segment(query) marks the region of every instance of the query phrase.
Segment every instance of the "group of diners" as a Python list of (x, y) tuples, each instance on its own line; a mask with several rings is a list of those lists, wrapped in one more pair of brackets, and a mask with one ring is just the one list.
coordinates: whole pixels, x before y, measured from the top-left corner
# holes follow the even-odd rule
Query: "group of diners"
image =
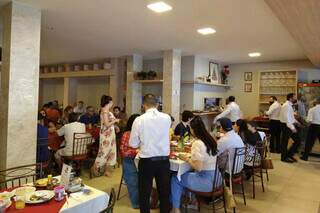
[[(79, 101), (75, 106), (66, 106), (63, 111), (59, 106), (58, 101), (54, 101), (43, 105), (38, 114), (37, 149), (37, 162), (46, 162), (50, 160), (56, 165), (56, 170), (61, 169), (61, 158), (64, 156), (71, 156), (73, 151), (74, 135), (76, 133), (84, 133), (91, 134), (93, 140), (93, 144), (99, 152), (96, 160), (96, 164), (105, 165), (104, 171), (106, 175), (111, 173), (109, 167), (116, 164), (112, 158), (115, 152), (116, 146), (112, 139), (116, 140), (116, 136), (112, 134), (108, 135), (109, 127), (111, 125), (115, 135), (119, 133), (123, 127), (123, 123), (126, 120), (125, 115), (117, 105), (113, 107), (112, 98), (105, 95), (101, 99), (101, 107), (98, 114), (93, 106), (85, 106), (83, 101)], [(106, 149), (106, 142), (100, 142), (100, 140), (106, 141), (106, 137), (111, 142)], [(110, 120), (114, 120), (111, 123)]]
[[(226, 157), (232, 159), (234, 158), (236, 148), (247, 147), (249, 151), (237, 169), (239, 172), (245, 168), (247, 180), (252, 176), (251, 169), (253, 162), (254, 148), (257, 142), (262, 141), (265, 136), (262, 132), (261, 136), (256, 128), (258, 126), (252, 121), (247, 121), (240, 118), (233, 123), (228, 117), (221, 117), (216, 121), (220, 128), (221, 138), (217, 139), (208, 131), (200, 116), (194, 116), (191, 111), (183, 111), (181, 122), (175, 127), (174, 131), (170, 130), (172, 123), (170, 115), (158, 111), (155, 97), (151, 94), (146, 94), (143, 99), (144, 114), (134, 114), (129, 117), (128, 122), (120, 143), (120, 152), (123, 159), (123, 173), (125, 182), (128, 188), (130, 200), (133, 208), (140, 208), (140, 212), (150, 212), (150, 198), (153, 179), (155, 179), (159, 195), (160, 205), (160, 212), (180, 212), (181, 198), (185, 188), (191, 189), (196, 191), (209, 192), (212, 190), (217, 160), (219, 165), (224, 165), (223, 169), (226, 174), (231, 172), (229, 166), (225, 164)], [(179, 158), (192, 166), (192, 171), (184, 173), (179, 180), (176, 173), (170, 171), (170, 164), (169, 160), (170, 150), (170, 132), (174, 132), (174, 137), (190, 137), (191, 144), (191, 155), (180, 154)], [(139, 158), (138, 169), (136, 166), (136, 158)], [(231, 97), (229, 104), (233, 102)]]

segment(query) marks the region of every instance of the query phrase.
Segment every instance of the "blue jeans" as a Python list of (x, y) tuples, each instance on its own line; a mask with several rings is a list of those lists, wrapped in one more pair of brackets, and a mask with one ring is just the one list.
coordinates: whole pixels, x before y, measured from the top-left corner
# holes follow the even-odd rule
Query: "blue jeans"
[(172, 176), (171, 181), (171, 197), (172, 207), (175, 208), (180, 208), (181, 198), (184, 188), (188, 188), (193, 190), (195, 191), (208, 192), (212, 191), (213, 185), (213, 181), (215, 172), (213, 169), (212, 171), (190, 172), (184, 173), (181, 177), (181, 181), (179, 181), (176, 175)]
[(138, 172), (134, 162), (134, 158), (125, 157), (123, 160), (123, 173), (124, 179), (128, 189), (130, 201), (133, 208), (139, 208), (139, 202), (138, 183)]

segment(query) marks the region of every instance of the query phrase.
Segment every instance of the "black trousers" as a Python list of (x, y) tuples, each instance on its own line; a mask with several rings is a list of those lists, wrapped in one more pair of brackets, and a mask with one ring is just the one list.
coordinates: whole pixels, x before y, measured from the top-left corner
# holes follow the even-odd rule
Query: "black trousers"
[[(298, 132), (295, 133), (290, 130), (285, 123), (281, 123), (282, 130), (281, 149), (281, 160), (284, 160), (290, 157), (294, 157), (292, 156), (297, 152), (301, 141), (299, 136)], [(290, 138), (294, 141), (293, 145), (289, 148), (289, 150), (287, 149), (289, 138)]]
[(150, 197), (152, 188), (153, 178), (155, 178), (157, 189), (159, 195), (160, 205), (160, 213), (170, 213), (170, 202), (169, 198), (170, 194), (170, 166), (169, 159), (163, 160), (152, 160), (152, 158), (141, 158), (139, 161), (138, 170), (139, 170), (138, 174), (139, 190), (139, 197), (140, 213), (150, 213)]
[(281, 141), (281, 122), (278, 120), (270, 120), (269, 127), (270, 132), (271, 136), (270, 141), (270, 148), (271, 152), (281, 152), (281, 147), (280, 149)]
[(315, 124), (311, 124), (309, 127), (308, 131), (307, 136), (305, 147), (305, 149), (303, 157), (308, 158), (309, 154), (311, 151), (317, 137), (318, 137), (320, 143), (320, 125)]

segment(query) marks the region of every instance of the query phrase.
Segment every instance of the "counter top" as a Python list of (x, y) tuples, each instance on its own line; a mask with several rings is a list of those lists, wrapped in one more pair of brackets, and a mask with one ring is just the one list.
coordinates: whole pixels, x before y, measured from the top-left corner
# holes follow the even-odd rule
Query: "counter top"
[(217, 115), (221, 113), (222, 112), (212, 111), (205, 111), (203, 112), (193, 112), (194, 115), (202, 116), (203, 115)]

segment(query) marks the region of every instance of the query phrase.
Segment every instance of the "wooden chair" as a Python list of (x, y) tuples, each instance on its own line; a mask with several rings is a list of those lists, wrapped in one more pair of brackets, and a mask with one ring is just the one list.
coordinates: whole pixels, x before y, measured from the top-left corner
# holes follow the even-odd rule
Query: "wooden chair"
[[(262, 187), (262, 191), (265, 192), (264, 185), (263, 175), (263, 171), (261, 161), (263, 159), (265, 151), (265, 146), (263, 142), (260, 141), (256, 143), (253, 160), (253, 165), (251, 168), (252, 175), (253, 193), (253, 199), (255, 199), (255, 184), (256, 182), (255, 177), (261, 178), (260, 179)], [(260, 157), (260, 161), (259, 159)]]
[[(263, 158), (265, 159), (267, 156), (268, 152), (270, 149), (270, 143), (271, 135), (267, 134), (263, 141), (263, 143), (265, 147), (264, 155)], [(269, 181), (268, 169), (263, 169), (263, 170), (266, 175), (267, 181)]]
[(124, 178), (123, 171), (121, 177), (121, 178), (118, 190), (117, 196), (117, 200), (121, 199), (120, 198), (120, 196), (122, 185), (126, 185), (125, 180), (124, 182)]
[(82, 162), (88, 159), (88, 153), (89, 147), (92, 143), (93, 139), (91, 135), (87, 133), (74, 133), (73, 142), (73, 146), (72, 155), (70, 156), (62, 156), (63, 161), (67, 160), (75, 163), (77, 167), (73, 168), (80, 173), (81, 172), (81, 168)]
[[(217, 160), (215, 173), (213, 181), (213, 187), (211, 192), (205, 192), (195, 191), (191, 189), (187, 188), (187, 191), (194, 193), (197, 199), (198, 203), (198, 210), (200, 213), (201, 198), (204, 197), (208, 198), (212, 198), (212, 202), (213, 212), (215, 212), (215, 200), (218, 198), (222, 198), (223, 202), (223, 206), (224, 210), (225, 213), (227, 212), (225, 200), (224, 195), (224, 172), (222, 173), (218, 167), (218, 162)], [(186, 205), (185, 207), (186, 211), (187, 211)]]
[(114, 188), (112, 188), (110, 193), (109, 200), (107, 208), (100, 212), (101, 213), (113, 213), (113, 209), (116, 201), (116, 196)]
[[(232, 175), (232, 184), (235, 185), (240, 185), (241, 187), (241, 192), (235, 191), (234, 186), (233, 189), (233, 193), (236, 194), (242, 194), (244, 203), (246, 206), (246, 200), (244, 188), (244, 176), (243, 172), (245, 157), (246, 151), (246, 147), (243, 147), (239, 148), (235, 148), (234, 151), (234, 157), (232, 160), (233, 164), (232, 165), (232, 171), (231, 169)], [(226, 183), (229, 183), (229, 178), (226, 177)]]
[(0, 171), (0, 190), (2, 189), (6, 189), (10, 188), (19, 187), (25, 184), (35, 182), (37, 178), (42, 178), (43, 170), (42, 171), (42, 166), (41, 162), (36, 164), (32, 164), (15, 167)]

